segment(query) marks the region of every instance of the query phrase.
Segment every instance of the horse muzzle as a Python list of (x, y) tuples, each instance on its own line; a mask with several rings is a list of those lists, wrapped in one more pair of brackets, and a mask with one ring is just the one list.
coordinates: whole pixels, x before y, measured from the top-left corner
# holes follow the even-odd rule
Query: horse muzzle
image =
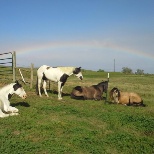
[(27, 97), (26, 93), (25, 95), (21, 96), (22, 99), (26, 99)]
[(81, 80), (83, 80), (83, 77), (81, 76), (78, 78)]

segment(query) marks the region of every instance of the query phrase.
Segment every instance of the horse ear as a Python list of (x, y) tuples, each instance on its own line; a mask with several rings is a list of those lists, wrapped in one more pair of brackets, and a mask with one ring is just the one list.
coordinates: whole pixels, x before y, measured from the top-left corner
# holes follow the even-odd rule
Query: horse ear
[(16, 80), (15, 83), (18, 84), (19, 84), (18, 80)]
[(78, 68), (81, 69), (81, 67)]

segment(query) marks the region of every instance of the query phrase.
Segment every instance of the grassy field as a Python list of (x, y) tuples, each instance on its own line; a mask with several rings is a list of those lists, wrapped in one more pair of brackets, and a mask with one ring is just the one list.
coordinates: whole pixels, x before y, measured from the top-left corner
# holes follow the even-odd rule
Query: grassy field
[[(14, 95), (11, 100), (11, 104), (19, 109), (21, 115), (0, 119), (0, 154), (58, 154), (62, 153), (67, 154), (71, 154), (75, 153), (82, 154), (87, 154), (91, 153), (96, 154), (154, 154), (154, 75), (125, 75), (121, 73), (110, 73), (109, 91), (115, 86), (124, 91), (134, 91), (141, 95), (147, 107), (126, 107), (128, 106), (110, 104), (108, 97), (108, 102), (88, 100), (85, 101), (81, 100), (74, 100), (70, 98), (70, 93), (73, 87), (78, 85), (87, 86), (94, 84), (106, 79), (108, 73), (102, 72), (85, 71), (83, 71), (84, 80), (80, 81), (76, 77), (71, 76), (66, 83), (63, 90), (64, 93), (63, 100), (59, 101), (57, 99), (57, 84), (52, 82), (51, 87), (52, 91), (48, 90), (49, 98), (48, 98), (43, 94), (42, 98), (38, 97), (35, 92), (35, 86), (31, 90), (28, 84), (24, 85), (23, 86), (28, 96), (24, 103), (19, 97)], [(2, 81), (1, 86), (7, 83)], [(25, 74), (26, 81), (29, 77)], [(34, 84), (36, 80), (36, 75), (34, 78)]]

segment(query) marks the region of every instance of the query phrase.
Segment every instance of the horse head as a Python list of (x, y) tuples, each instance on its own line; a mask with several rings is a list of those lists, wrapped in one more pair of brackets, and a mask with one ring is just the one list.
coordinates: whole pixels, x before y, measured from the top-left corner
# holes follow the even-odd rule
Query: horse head
[(26, 99), (27, 95), (21, 84), (20, 85), (18, 81), (16, 81), (13, 86), (14, 92), (16, 94), (23, 99)]
[(73, 72), (74, 75), (81, 80), (83, 79), (83, 76), (81, 71), (81, 67), (77, 68), (75, 68)]
[(118, 88), (114, 87), (110, 92), (110, 96), (112, 100), (113, 98), (115, 102), (118, 103), (118, 101), (120, 97), (120, 90)]

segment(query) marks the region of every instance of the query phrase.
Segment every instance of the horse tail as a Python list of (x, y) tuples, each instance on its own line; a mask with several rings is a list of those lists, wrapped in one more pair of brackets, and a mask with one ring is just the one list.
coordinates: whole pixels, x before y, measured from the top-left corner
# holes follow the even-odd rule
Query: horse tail
[(147, 106), (143, 103), (143, 99), (140, 104), (140, 106), (144, 107)]
[(77, 86), (72, 90), (71, 94), (71, 98), (80, 100), (84, 100), (84, 97), (82, 91), (83, 93), (82, 87), (81, 86)]
[(71, 94), (71, 98), (74, 99), (80, 100), (84, 100), (84, 97), (82, 96), (75, 96), (72, 92)]
[(81, 86), (76, 86), (74, 89), (80, 92), (84, 92), (83, 91)]

